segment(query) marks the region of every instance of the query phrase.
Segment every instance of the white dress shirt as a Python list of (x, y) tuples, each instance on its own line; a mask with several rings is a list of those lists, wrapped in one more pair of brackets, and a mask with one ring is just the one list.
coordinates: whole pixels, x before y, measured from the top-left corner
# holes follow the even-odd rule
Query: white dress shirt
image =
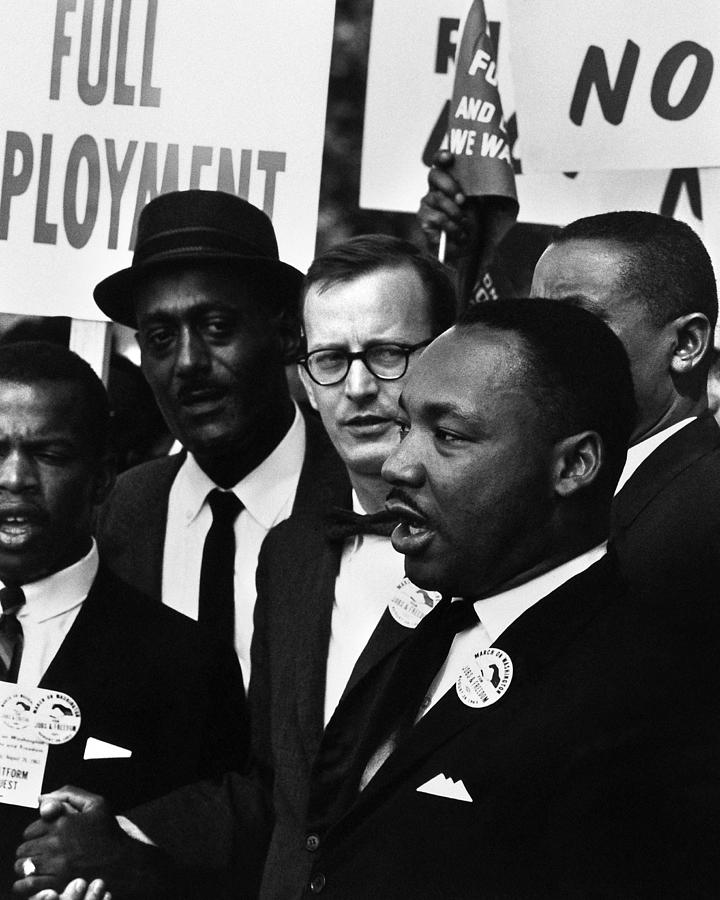
[(17, 683), (37, 687), (73, 624), (89, 592), (98, 570), (98, 553), (94, 539), (91, 549), (84, 557), (72, 565), (43, 579), (22, 586), (26, 601), (16, 615), (23, 630), (24, 645)]
[[(324, 720), (325, 726), (329, 722), (358, 659), (383, 614), (394, 591), (404, 577), (404, 557), (393, 549), (389, 538), (375, 535), (359, 535), (345, 542), (335, 585), (335, 596), (331, 619), (331, 631), (327, 658)], [(366, 513), (353, 490), (353, 511), (362, 514)]]
[(627, 455), (626, 462), (615, 490), (615, 496), (640, 466), (651, 454), (657, 448), (670, 437), (697, 418), (693, 415), (674, 424), (629, 448)]
[[(247, 690), (250, 676), (250, 650), (256, 594), (255, 573), (261, 545), (269, 530), (290, 515), (305, 454), (306, 437), (303, 417), (296, 405), (294, 421), (284, 438), (266, 459), (231, 489), (244, 506), (235, 523), (236, 552), (234, 581), (235, 601), (235, 645)], [(217, 487), (200, 467), (192, 455), (188, 454), (170, 489), (163, 559), (162, 590), (163, 603), (194, 619), (198, 618), (200, 573), (205, 539), (212, 523), (212, 514), (207, 499), (209, 492)]]
[(607, 548), (607, 541), (588, 551), (522, 584), (492, 596), (478, 600), (473, 604), (479, 620), (477, 624), (456, 635), (444, 663), (430, 687), (419, 715), (424, 715), (446, 692), (454, 686), (463, 667), (472, 660), (474, 653), (491, 647), (496, 639), (517, 619), (531, 607), (554, 591), (567, 581), (584, 571), (604, 556)]

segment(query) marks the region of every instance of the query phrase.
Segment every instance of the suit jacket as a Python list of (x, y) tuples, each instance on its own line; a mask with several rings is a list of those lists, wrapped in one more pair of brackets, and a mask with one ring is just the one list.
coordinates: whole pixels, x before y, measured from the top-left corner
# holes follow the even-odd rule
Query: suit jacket
[(618, 494), (613, 503), (611, 531), (623, 570), (632, 588), (650, 599), (665, 592), (671, 583), (686, 591), (688, 587), (700, 591), (716, 580), (720, 571), (720, 429), (710, 415), (699, 418), (671, 436), (642, 463)]
[[(242, 769), (247, 763), (249, 732), (241, 673), (234, 652), (205, 635), (199, 626), (167, 607), (153, 605), (101, 566), (88, 597), (39, 686), (68, 693), (78, 704), (82, 716), (79, 732), (66, 744), (50, 746), (43, 784), (44, 792), (72, 783), (104, 795), (116, 811), (160, 795), (180, 785), (232, 769)], [(37, 817), (38, 811), (0, 804), (0, 864), (2, 868), (1, 897), (12, 881), (12, 862), (24, 827)], [(92, 737), (132, 751), (130, 758), (83, 760), (85, 745)]]
[[(96, 527), (96, 536), (101, 557), (109, 568), (125, 581), (157, 602), (161, 601), (163, 556), (169, 495), (172, 484), (185, 458), (182, 453), (146, 462), (122, 473), (108, 499), (100, 509)], [(318, 487), (329, 477), (340, 476), (344, 470), (320, 422), (314, 414), (306, 414), (305, 418), (306, 430), (306, 451), (293, 506), (293, 513), (316, 508)]]
[[(211, 782), (189, 787), (167, 798), (130, 812), (129, 817), (184, 865), (225, 871), (226, 887), (216, 887), (217, 894), (237, 897), (238, 886), (248, 886), (252, 864), (247, 845), (247, 836), (265, 828), (271, 836), (261, 895), (274, 900), (297, 895), (297, 885), (305, 883), (312, 861), (306, 849), (306, 811), (315, 762), (324, 733), (323, 721), (327, 656), (336, 581), (343, 545), (326, 539), (323, 516), (332, 506), (351, 508), (351, 487), (344, 469), (335, 471), (317, 484), (314, 508), (298, 513), (271, 530), (262, 547), (257, 570), (258, 599), (256, 604), (249, 700), (253, 725), (254, 772), (248, 777), (232, 774), (219, 786)], [(386, 611), (357, 662), (342, 697), (351, 691), (372, 697), (389, 671), (387, 663), (411, 632), (400, 625)], [(341, 760), (345, 755), (345, 742), (354, 740), (353, 730), (336, 731), (329, 725), (325, 748)], [(192, 808), (193, 817), (181, 814)]]
[(306, 891), (349, 900), (364, 898), (475, 898), (716, 896), (720, 869), (716, 850), (720, 827), (720, 740), (716, 699), (720, 678), (715, 658), (720, 618), (715, 602), (678, 612), (674, 596), (650, 608), (626, 593), (613, 559), (608, 557), (530, 608), (493, 643), (513, 660), (513, 677), (507, 692), (493, 705), (483, 708), (466, 707), (453, 689), (429, 710), (345, 812), (327, 826), (322, 804), (332, 803), (333, 787), (314, 781), (310, 806), (316, 812), (305, 827), (316, 834), (308, 878), (295, 886), (295, 897)]

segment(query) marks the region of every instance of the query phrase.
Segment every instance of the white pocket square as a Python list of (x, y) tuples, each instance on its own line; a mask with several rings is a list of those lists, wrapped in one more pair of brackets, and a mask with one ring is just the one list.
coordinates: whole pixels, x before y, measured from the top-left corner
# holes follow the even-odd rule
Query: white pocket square
[(450, 778), (440, 773), (416, 789), (417, 791), (461, 801), (468, 802), (473, 802), (471, 797), (464, 785), (462, 780), (454, 781)]
[(84, 755), (84, 760), (93, 759), (126, 758), (132, 757), (132, 751), (117, 745), (90, 737), (87, 741), (85, 748)]

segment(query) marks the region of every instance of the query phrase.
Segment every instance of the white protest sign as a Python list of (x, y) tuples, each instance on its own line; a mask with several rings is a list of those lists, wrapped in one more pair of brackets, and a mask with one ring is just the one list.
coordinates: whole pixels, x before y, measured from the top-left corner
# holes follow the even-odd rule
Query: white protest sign
[(317, 0), (311, 4), (290, 4), (282, 0), (215, 0), (209, 7), (189, 0), (4, 0), (0, 40), (4, 76), (0, 88), (3, 123), (0, 133), (0, 311), (103, 319), (92, 300), (92, 287), (105, 276), (131, 263), (130, 248), (138, 212), (155, 193), (187, 188), (220, 189), (240, 194), (273, 217), (282, 259), (304, 269), (314, 253), (328, 77), (334, 14), (334, 0)]
[(523, 165), (525, 172), (606, 169), (630, 169), (720, 166), (720, 74), (716, 71), (720, 56), (720, 4), (715, 0), (695, 0), (683, 3), (672, 0), (605, 0), (601, 3), (584, 0), (509, 0), (509, 21), (512, 38), (511, 53), (517, 108), (523, 134)]
[[(374, 0), (365, 114), (360, 203), (367, 208), (414, 212), (427, 188), (427, 166), (423, 160), (431, 136), (445, 104), (452, 92), (455, 53), (471, 0), (425, 0), (421, 17), (409, 0)], [(620, 172), (580, 172), (571, 178), (559, 173), (519, 174), (517, 184), (521, 221), (564, 224), (578, 217), (618, 209), (638, 208), (675, 215), (702, 233), (701, 210), (704, 214), (710, 206), (720, 206), (720, 197), (701, 191), (705, 180), (696, 170), (672, 173), (668, 169)], [(486, 0), (485, 7), (497, 43), (499, 87), (511, 141), (518, 128), (510, 58), (512, 50), (505, 0)], [(524, 128), (520, 119), (520, 137), (513, 144), (513, 157), (524, 160)], [(413, 40), (407, 39), (411, 27)], [(575, 171), (577, 164), (566, 168)]]

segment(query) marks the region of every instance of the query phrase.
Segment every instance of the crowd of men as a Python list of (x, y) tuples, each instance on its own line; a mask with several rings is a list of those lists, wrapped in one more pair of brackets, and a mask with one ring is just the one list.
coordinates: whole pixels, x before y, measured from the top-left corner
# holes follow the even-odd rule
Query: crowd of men
[[(251, 204), (229, 194), (192, 190), (161, 195), (142, 210), (132, 265), (97, 285), (94, 300), (111, 319), (136, 329), (144, 374), (181, 452), (134, 466), (114, 481), (108, 443), (110, 412), (104, 388), (89, 366), (64, 348), (38, 342), (0, 346), (0, 731), (3, 773), (32, 756), (41, 800), (0, 803), (0, 896), (72, 900), (159, 898), (475, 898), (716, 896), (720, 882), (720, 730), (718, 722), (720, 610), (713, 588), (720, 565), (720, 430), (708, 410), (706, 388), (718, 309), (715, 277), (706, 249), (688, 225), (648, 212), (616, 212), (581, 219), (560, 230), (539, 259), (525, 296), (459, 304), (451, 271), (426, 251), (398, 238), (369, 234), (340, 243), (318, 257), (304, 275), (281, 261), (271, 221)], [(432, 246), (444, 229), (462, 268), (462, 239), (476, 224), (446, 160), (432, 170), (419, 218)], [(26, 724), (50, 697), (60, 702), (48, 740)], [(285, 372), (296, 363), (308, 402), (293, 400)]]

